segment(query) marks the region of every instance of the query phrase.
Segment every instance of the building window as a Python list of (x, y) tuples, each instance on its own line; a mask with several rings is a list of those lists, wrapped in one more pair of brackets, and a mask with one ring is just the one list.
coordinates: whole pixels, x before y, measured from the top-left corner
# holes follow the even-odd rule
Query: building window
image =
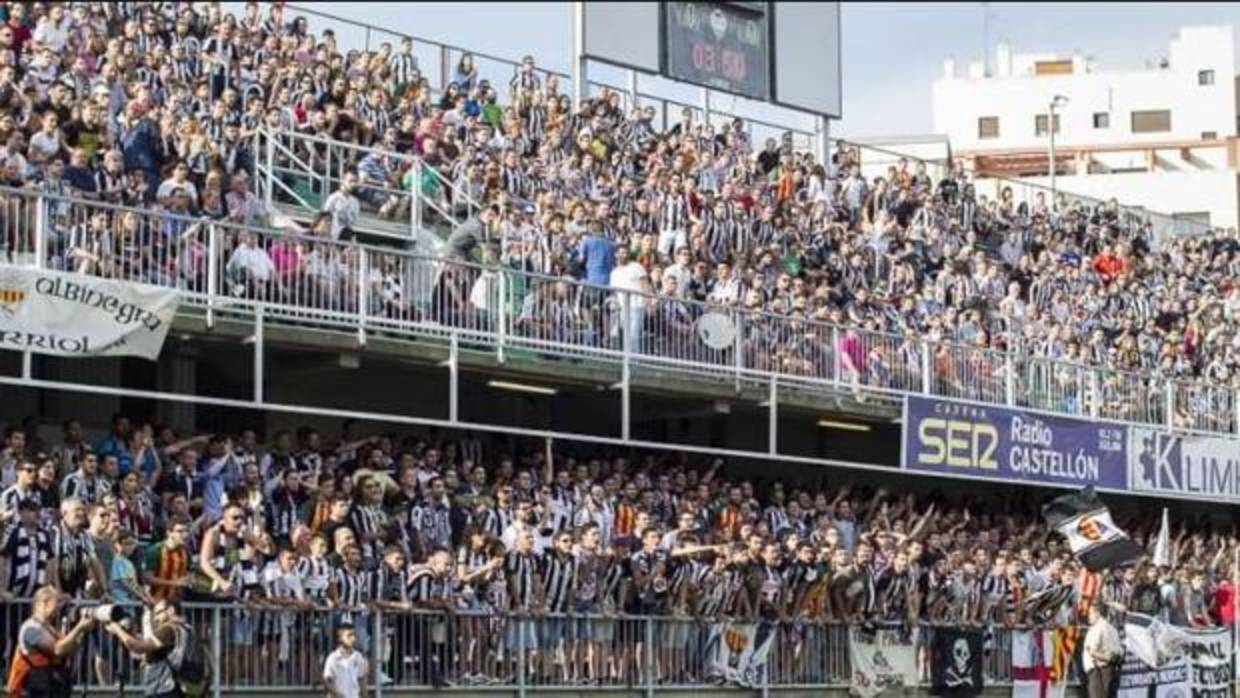
[(1109, 113), (1104, 112), (1093, 113), (1093, 127), (1096, 129), (1108, 129), (1110, 125), (1109, 122)]
[(1131, 116), (1131, 133), (1167, 132), (1171, 130), (1171, 110), (1146, 110), (1144, 111), (1132, 111)]
[[(1048, 133), (1047, 128), (1048, 118), (1048, 114), (1039, 114), (1035, 116), (1035, 136), (1044, 136)], [(1054, 117), (1054, 129), (1055, 133), (1060, 133), (1060, 117), (1057, 113)]]
[(1209, 140), (1207, 141), (1217, 140), (1218, 136), (1216, 131), (1206, 131), (1201, 134), (1202, 140)]
[(991, 116), (989, 117), (980, 117), (978, 120), (978, 138), (981, 139), (999, 138), (999, 121), (998, 117)]
[(1198, 84), (1204, 86), (1213, 85), (1215, 82), (1215, 72), (1211, 69), (1198, 71)]

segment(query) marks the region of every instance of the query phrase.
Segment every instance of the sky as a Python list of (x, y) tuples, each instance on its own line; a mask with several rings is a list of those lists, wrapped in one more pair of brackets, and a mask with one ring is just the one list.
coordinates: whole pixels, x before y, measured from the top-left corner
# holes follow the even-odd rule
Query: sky
[[(931, 125), (930, 102), (932, 81), (941, 76), (944, 58), (954, 57), (961, 75), (969, 62), (981, 60), (984, 42), (984, 14), (988, 14), (991, 57), (995, 43), (1006, 40), (1016, 53), (1039, 52), (1080, 53), (1094, 57), (1098, 70), (1138, 68), (1165, 55), (1169, 39), (1180, 26), (1206, 24), (1240, 25), (1240, 3), (881, 3), (850, 2), (842, 4), (843, 118), (831, 125), (831, 135), (856, 138), (930, 134)], [(352, 20), (513, 60), (532, 53), (540, 65), (567, 73), (571, 62), (572, 3), (485, 2), (473, 3), (361, 3), (315, 4), (316, 10), (333, 12)], [(690, 87), (641, 78), (639, 89), (695, 103), (699, 93)], [(591, 74), (616, 85), (626, 85), (624, 72), (598, 65)], [(428, 48), (418, 47), (423, 70), (437, 70), (437, 56)], [(350, 40), (364, 44), (366, 31), (358, 27)], [(717, 100), (725, 110), (736, 105), (733, 98)], [(803, 124), (810, 123), (801, 115), (781, 115)], [(756, 116), (773, 115), (772, 109), (757, 108)], [(378, 42), (379, 31), (371, 31), (372, 42)], [(323, 26), (312, 20), (312, 28)]]

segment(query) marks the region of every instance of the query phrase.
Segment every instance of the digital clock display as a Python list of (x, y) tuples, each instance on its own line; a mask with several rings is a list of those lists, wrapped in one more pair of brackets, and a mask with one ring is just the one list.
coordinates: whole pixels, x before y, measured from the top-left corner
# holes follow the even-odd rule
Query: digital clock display
[(665, 72), (671, 78), (765, 101), (770, 98), (769, 29), (765, 3), (713, 2), (665, 2)]

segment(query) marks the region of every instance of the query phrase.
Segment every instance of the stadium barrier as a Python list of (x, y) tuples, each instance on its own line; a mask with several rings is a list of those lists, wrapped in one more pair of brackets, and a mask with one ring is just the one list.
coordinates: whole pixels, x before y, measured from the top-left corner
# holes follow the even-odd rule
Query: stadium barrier
[[(319, 687), (324, 657), (334, 649), (333, 628), (346, 621), (356, 628), (358, 648), (370, 663), (370, 685), (379, 692), (451, 687), (515, 692), (592, 686), (646, 691), (741, 687), (757, 690), (847, 688), (853, 673), (848, 625), (800, 620), (736, 620), (621, 615), (551, 614), (521, 615), (459, 611), (398, 613), (376, 609), (296, 609), (255, 601), (224, 604), (184, 603), (181, 614), (212, 663), (215, 696), (275, 691), (310, 691)], [(75, 693), (137, 693), (142, 680), (142, 662), (97, 626), (75, 657)], [(971, 626), (986, 633), (983, 675), (988, 686), (1011, 685), (1011, 628)], [(921, 624), (909, 632), (917, 655), (912, 685), (929, 686), (930, 674), (928, 648), (939, 625)], [(5, 604), (3, 658), (8, 666), (20, 624), (30, 616), (30, 600), (21, 599)], [(142, 608), (126, 604), (129, 631), (142, 632)], [(765, 662), (755, 659), (746, 643), (756, 637), (769, 641)], [(906, 626), (879, 623), (868, 627), (902, 628)]]
[[(184, 216), (158, 209), (136, 209), (21, 189), (0, 188), (0, 264), (71, 271), (181, 290), (184, 303), (204, 310), (209, 327), (221, 312), (356, 333), (360, 344), (373, 332), (399, 338), (464, 346), (496, 355), (503, 362), (511, 354), (641, 366), (734, 382), (737, 387), (771, 384), (847, 392), (860, 401), (876, 396), (897, 399), (909, 394), (937, 396), (1207, 434), (1237, 434), (1235, 391), (1200, 380), (1174, 380), (1034, 356), (1018, 346), (1009, 351), (833, 325), (812, 319), (593, 286), (570, 279), (516, 271), (494, 260), (479, 264), (313, 235), (298, 226), (276, 229)], [(258, 256), (236, 253), (246, 245), (262, 251)]]

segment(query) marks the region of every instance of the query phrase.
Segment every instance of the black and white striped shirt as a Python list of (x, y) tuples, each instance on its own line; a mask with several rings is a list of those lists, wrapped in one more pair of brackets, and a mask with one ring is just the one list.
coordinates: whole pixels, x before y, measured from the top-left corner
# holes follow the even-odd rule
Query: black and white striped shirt
[(543, 558), (541, 572), (545, 602), (545, 610), (549, 612), (567, 612), (575, 591), (578, 562), (576, 558), (571, 555), (563, 555), (557, 552), (553, 552)]
[(522, 554), (518, 552), (507, 553), (505, 558), (504, 569), (508, 582), (513, 610), (528, 610), (533, 607), (536, 597), (536, 590), (538, 559), (533, 553)]
[[(375, 504), (355, 505), (350, 513), (350, 527), (360, 540), (373, 536), (382, 536), (387, 523), (387, 516), (380, 505)], [(380, 552), (377, 544), (373, 541), (367, 540), (361, 544), (363, 557), (370, 558), (377, 558)]]
[(388, 60), (388, 65), (393, 81), (398, 85), (406, 85), (412, 81), (414, 72), (418, 70), (418, 64), (416, 56), (411, 53), (393, 53)]
[(310, 600), (320, 605), (326, 602), (326, 591), (329, 585), (334, 578), (334, 571), (329, 562), (324, 558), (302, 557), (297, 563), (296, 570), (302, 581), (303, 588)]
[(77, 498), (88, 504), (94, 504), (100, 502), (103, 496), (111, 491), (110, 482), (98, 476), (90, 477), (80, 471), (76, 471), (67, 476), (61, 486), (61, 499)]
[(359, 609), (372, 599), (373, 574), (360, 569), (353, 572), (342, 566), (333, 570), (332, 581), (335, 587), (337, 605), (349, 609)]
[(57, 562), (61, 590), (67, 594), (74, 595), (83, 589), (88, 578), (88, 566), (95, 557), (95, 549), (86, 530), (74, 532), (61, 525), (57, 527), (51, 542), (52, 557)]
[(409, 573), (406, 590), (407, 599), (412, 603), (418, 606), (425, 607), (434, 605), (446, 597), (447, 587), (446, 580), (437, 577), (428, 566), (416, 566)]
[(511, 524), (513, 520), (513, 515), (510, 509), (504, 509), (497, 506), (486, 509), (483, 519), (483, 530), (490, 536), (494, 538), (501, 538), (504, 532)]
[(688, 203), (684, 196), (676, 192), (665, 194), (661, 204), (661, 213), (660, 230), (684, 230), (688, 222)]
[(451, 527), (450, 508), (444, 504), (435, 504), (428, 502), (424, 502), (411, 508), (409, 515), (409, 525), (411, 532), (415, 534), (421, 542), (423, 550), (429, 550), (436, 547), (451, 548)]
[(376, 598), (385, 601), (402, 603), (409, 601), (408, 590), (408, 575), (405, 569), (393, 570), (385, 563), (379, 569), (376, 574), (375, 592)]
[(36, 490), (32, 489), (22, 491), (16, 483), (0, 493), (0, 512), (15, 512), (22, 501), (30, 501), (40, 506), (41, 501)]

